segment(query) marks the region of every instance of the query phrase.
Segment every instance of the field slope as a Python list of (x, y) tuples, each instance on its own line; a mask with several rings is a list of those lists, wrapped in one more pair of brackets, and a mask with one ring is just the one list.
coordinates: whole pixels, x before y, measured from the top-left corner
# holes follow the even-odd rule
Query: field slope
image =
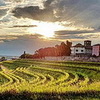
[(20, 93), (24, 91), (26, 91), (31, 94), (31, 100), (73, 100), (73, 99), (80, 100), (99, 100), (100, 96), (100, 63), (90, 62), (67, 62), (45, 61), (27, 60), (17, 60), (15, 61), (8, 61), (2, 62), (0, 72), (0, 92), (10, 91), (12, 90), (17, 92)]

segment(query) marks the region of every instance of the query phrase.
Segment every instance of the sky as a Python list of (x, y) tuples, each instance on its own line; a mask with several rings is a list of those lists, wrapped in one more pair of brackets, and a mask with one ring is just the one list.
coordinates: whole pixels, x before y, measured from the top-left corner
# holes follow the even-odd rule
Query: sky
[(0, 55), (14, 55), (18, 56), (22, 54), (25, 50), (28, 54), (29, 53), (33, 54), (36, 49), (53, 46), (62, 42), (64, 42), (67, 40), (72, 41), (73, 45), (77, 43), (83, 43), (84, 40), (91, 40), (93, 45), (94, 44), (100, 43), (100, 0), (0, 0)]

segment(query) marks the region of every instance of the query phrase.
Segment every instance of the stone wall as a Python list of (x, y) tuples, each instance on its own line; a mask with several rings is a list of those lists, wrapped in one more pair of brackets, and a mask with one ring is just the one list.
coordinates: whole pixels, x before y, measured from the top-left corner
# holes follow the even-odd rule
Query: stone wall
[(77, 57), (67, 56), (64, 56), (60, 57), (46, 57), (42, 59), (38, 59), (40, 60), (44, 60), (53, 61), (76, 61), (89, 62), (100, 62), (100, 57), (95, 57), (97, 58), (93, 57)]

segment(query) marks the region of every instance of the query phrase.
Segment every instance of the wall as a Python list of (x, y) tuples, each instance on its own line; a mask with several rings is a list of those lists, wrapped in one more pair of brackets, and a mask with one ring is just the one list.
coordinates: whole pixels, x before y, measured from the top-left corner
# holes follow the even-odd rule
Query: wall
[(99, 56), (100, 54), (100, 46), (93, 46), (92, 52), (92, 56), (93, 55)]
[[(79, 54), (84, 54), (85, 52), (85, 48), (83, 47), (72, 47), (71, 49), (71, 53), (72, 55)], [(82, 51), (83, 49), (83, 53)], [(79, 51), (76, 51), (77, 50)]]
[(77, 57), (67, 56), (63, 56), (61, 57), (46, 57), (42, 59), (38, 59), (38, 60), (42, 60), (53, 61), (76, 61), (89, 62), (100, 62), (100, 57), (96, 58), (92, 57)]
[(91, 54), (92, 56), (92, 50), (90, 49), (86, 49), (85, 52), (87, 54)]

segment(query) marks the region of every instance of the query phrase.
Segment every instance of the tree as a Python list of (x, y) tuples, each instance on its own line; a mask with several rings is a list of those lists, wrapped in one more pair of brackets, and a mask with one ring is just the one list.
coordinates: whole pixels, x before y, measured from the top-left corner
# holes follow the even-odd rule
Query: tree
[(67, 40), (65, 44), (63, 41), (60, 45), (55, 45), (55, 47), (39, 48), (41, 49), (37, 50), (36, 50), (34, 55), (32, 55), (36, 58), (37, 57), (38, 58), (42, 58), (50, 56), (52, 57), (55, 56), (69, 56), (71, 53), (71, 48), (70, 50), (72, 43), (68, 41)]
[(0, 60), (3, 61), (5, 61), (7, 59), (4, 57), (3, 56)]
[(20, 58), (22, 59), (26, 59), (27, 58), (28, 59), (32, 59), (33, 57), (34, 56), (30, 54), (26, 54), (25, 50), (24, 52), (25, 53), (21, 55)]

